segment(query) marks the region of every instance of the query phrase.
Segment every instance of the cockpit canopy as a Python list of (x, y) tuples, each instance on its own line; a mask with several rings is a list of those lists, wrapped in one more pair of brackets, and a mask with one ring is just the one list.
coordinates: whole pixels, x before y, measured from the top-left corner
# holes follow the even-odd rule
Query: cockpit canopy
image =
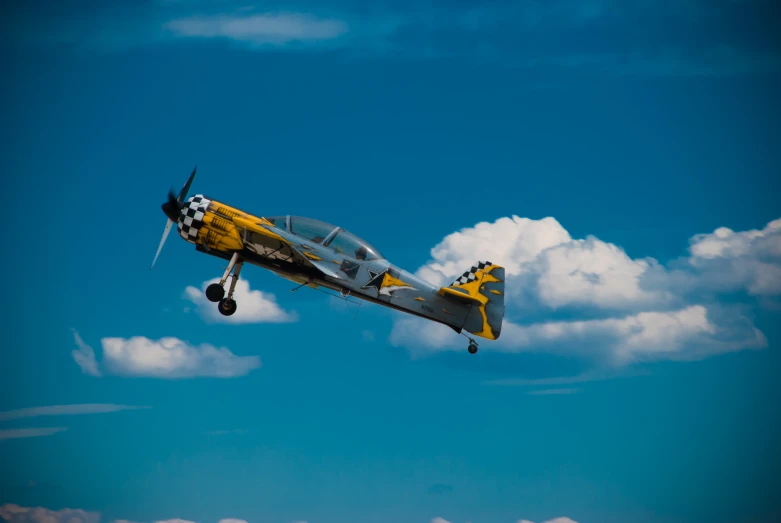
[(273, 216), (265, 218), (274, 224), (274, 226), (292, 233), (307, 240), (330, 248), (342, 254), (361, 260), (377, 260), (385, 258), (373, 246), (355, 235), (341, 228), (316, 219), (298, 216)]

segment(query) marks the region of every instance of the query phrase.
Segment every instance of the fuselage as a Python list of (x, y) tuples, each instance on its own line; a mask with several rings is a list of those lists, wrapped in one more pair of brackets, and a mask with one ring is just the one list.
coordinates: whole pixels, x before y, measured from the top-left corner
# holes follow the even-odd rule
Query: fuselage
[(464, 327), (472, 308), (442, 295), (439, 287), (427, 282), (392, 264), (368, 243), (342, 228), (309, 218), (297, 216), (261, 217), (202, 195), (196, 195), (185, 201), (177, 221), (178, 234), (185, 240), (195, 245), (198, 251), (229, 260), (237, 251), (243, 261), (268, 269), (289, 280), (312, 287), (325, 287), (338, 292), (343, 296), (353, 296), (445, 324), (459, 332)]

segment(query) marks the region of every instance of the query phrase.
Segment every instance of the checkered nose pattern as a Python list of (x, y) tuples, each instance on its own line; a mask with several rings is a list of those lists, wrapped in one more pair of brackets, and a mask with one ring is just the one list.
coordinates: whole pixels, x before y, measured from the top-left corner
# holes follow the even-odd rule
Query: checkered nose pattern
[(454, 281), (450, 286), (462, 285), (476, 280), (476, 274), (478, 270), (481, 270), (492, 265), (490, 261), (480, 261), (475, 265), (468, 271)]
[(199, 194), (188, 199), (181, 211), (177, 224), (180, 236), (191, 243), (195, 243), (200, 229), (203, 225), (203, 219), (206, 211), (211, 201)]

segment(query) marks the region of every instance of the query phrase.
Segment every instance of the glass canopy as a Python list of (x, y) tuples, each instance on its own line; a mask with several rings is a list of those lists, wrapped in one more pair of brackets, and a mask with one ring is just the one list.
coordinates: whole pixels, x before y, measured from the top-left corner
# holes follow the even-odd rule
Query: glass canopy
[(372, 246), (360, 238), (341, 228), (334, 238), (330, 239), (327, 246), (341, 253), (359, 260), (365, 260), (369, 261), (374, 260), (383, 259), (383, 256)]
[[(374, 260), (383, 259), (382, 255), (366, 241), (343, 229), (339, 229), (335, 226), (315, 219), (297, 216), (290, 216), (290, 232), (313, 242), (322, 244), (333, 249), (337, 252), (361, 260)], [(285, 228), (285, 217), (274, 217), (275, 226)]]

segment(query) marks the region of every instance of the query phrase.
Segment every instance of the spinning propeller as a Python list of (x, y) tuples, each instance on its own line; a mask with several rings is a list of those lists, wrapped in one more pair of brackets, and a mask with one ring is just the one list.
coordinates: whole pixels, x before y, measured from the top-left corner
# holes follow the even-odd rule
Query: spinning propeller
[(174, 196), (173, 190), (169, 190), (168, 199), (161, 207), (168, 219), (160, 243), (153, 261), (150, 267), (152, 269), (163, 247), (171, 228), (178, 218), (184, 205), (184, 201), (186, 197), (197, 170), (197, 165), (193, 170), (189, 178), (177, 196)]

